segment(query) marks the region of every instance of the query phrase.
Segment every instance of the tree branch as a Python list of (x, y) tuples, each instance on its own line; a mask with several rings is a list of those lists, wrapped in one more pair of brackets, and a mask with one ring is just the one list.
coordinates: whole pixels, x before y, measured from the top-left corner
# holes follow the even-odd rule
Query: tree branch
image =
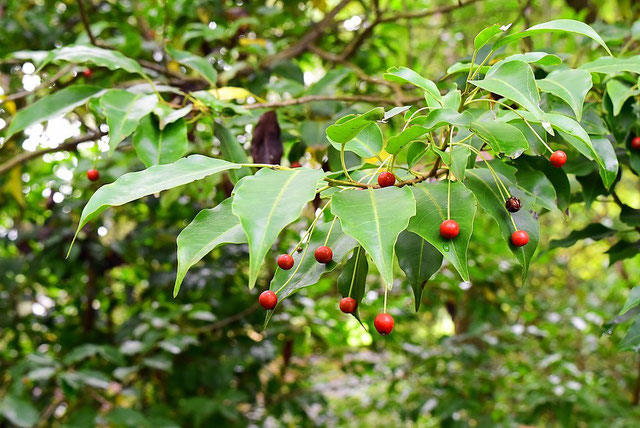
[(43, 156), (44, 154), (62, 151), (74, 151), (80, 143), (98, 139), (107, 134), (106, 132), (95, 132), (97, 133), (88, 134), (84, 136), (73, 139), (54, 148), (48, 148), (39, 150), (32, 152), (24, 152), (14, 157), (2, 164), (0, 164), (0, 176), (15, 167), (36, 158)]
[(393, 105), (397, 105), (399, 101), (402, 104), (408, 104), (417, 102), (423, 99), (422, 97), (417, 97), (397, 100), (383, 97), (363, 95), (339, 95), (335, 96), (329, 95), (312, 95), (276, 102), (259, 103), (244, 105), (243, 107), (250, 110), (265, 108), (277, 108), (298, 105), (312, 102), (325, 101), (363, 102), (378, 104)]
[(49, 86), (55, 82), (72, 69), (73, 65), (69, 63), (68, 65), (59, 70), (56, 74), (43, 82), (39, 86), (32, 90), (28, 91), (23, 91), (12, 94), (7, 95), (4, 101), (10, 101), (22, 98), (34, 93), (40, 90)]
[(96, 40), (90, 28), (90, 25), (86, 11), (83, 0), (78, 0), (78, 6), (82, 21), (89, 38), (92, 45), (97, 46)]
[(482, 1), (484, 0), (469, 0), (465, 2), (459, 1), (457, 4), (448, 6), (441, 7), (434, 9), (415, 12), (410, 12), (394, 14), (395, 15), (384, 16), (379, 19), (380, 23), (392, 22), (404, 19), (416, 19), (438, 14), (448, 13), (453, 11), (478, 2)]

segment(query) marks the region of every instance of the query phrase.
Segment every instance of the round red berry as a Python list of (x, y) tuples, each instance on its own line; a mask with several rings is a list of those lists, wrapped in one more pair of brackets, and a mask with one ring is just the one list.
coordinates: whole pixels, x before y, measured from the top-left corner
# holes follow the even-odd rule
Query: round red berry
[(284, 270), (289, 270), (293, 267), (294, 263), (294, 260), (292, 256), (288, 254), (281, 254), (277, 259), (277, 263), (280, 268)]
[(331, 249), (327, 246), (319, 246), (315, 251), (315, 259), (320, 263), (326, 264), (331, 262), (333, 257), (333, 253)]
[(302, 166), (301, 163), (296, 161), (297, 162), (292, 162), (290, 166), (292, 167), (290, 168), (300, 168)]
[(559, 168), (561, 167), (565, 164), (567, 160), (567, 156), (565, 152), (561, 150), (558, 150), (553, 153), (550, 158), (550, 163), (555, 167)]
[(89, 169), (86, 174), (88, 179), (91, 181), (96, 181), (98, 180), (100, 175), (98, 171), (99, 170), (93, 169)]
[(440, 234), (443, 238), (448, 239), (452, 239), (459, 235), (460, 229), (458, 223), (454, 220), (449, 219), (442, 222), (440, 226)]
[(339, 304), (340, 309), (342, 312), (347, 314), (351, 314), (355, 312), (357, 307), (357, 301), (354, 299), (350, 297), (346, 297), (342, 298)]
[(523, 230), (516, 230), (511, 236), (511, 241), (515, 246), (520, 247), (524, 246), (525, 245), (529, 242), (529, 236), (527, 232)]
[(392, 330), (394, 326), (394, 319), (390, 314), (386, 313), (381, 313), (376, 316), (374, 321), (374, 325), (379, 334), (385, 336), (389, 334)]
[(83, 69), (83, 74), (86, 78), (90, 78), (92, 74), (92, 70), (88, 68), (84, 70)]
[(639, 151), (640, 151), (640, 136), (637, 136), (632, 139), (631, 146), (634, 150)]
[(389, 172), (384, 172), (379, 175), (377, 180), (380, 187), (386, 187), (393, 186), (395, 183), (396, 179), (393, 173)]
[(277, 296), (274, 292), (270, 290), (266, 290), (260, 294), (259, 298), (259, 302), (262, 307), (267, 310), (273, 309), (276, 305), (278, 300)]

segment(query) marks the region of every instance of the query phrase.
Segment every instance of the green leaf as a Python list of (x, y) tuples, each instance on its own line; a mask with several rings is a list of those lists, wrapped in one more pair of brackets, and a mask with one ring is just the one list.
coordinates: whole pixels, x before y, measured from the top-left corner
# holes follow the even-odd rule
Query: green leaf
[[(480, 205), (498, 224), (503, 238), (508, 244), (510, 249), (514, 254), (523, 268), (523, 281), (528, 273), (529, 264), (539, 242), (539, 227), (538, 223), (527, 209), (522, 209), (518, 212), (511, 215), (519, 230), (524, 230), (529, 234), (530, 240), (528, 244), (522, 247), (515, 247), (511, 242), (511, 235), (515, 230), (509, 217), (510, 213), (505, 209), (505, 202), (489, 170), (485, 168), (467, 169), (465, 185), (469, 188)], [(509, 180), (498, 173), (502, 181), (509, 187)]]
[[(551, 182), (544, 173), (523, 164), (518, 167), (516, 174), (516, 178), (518, 186), (517, 190), (522, 191), (533, 198), (535, 207), (543, 207), (550, 211), (557, 209), (557, 205), (556, 201), (557, 197), (555, 189)], [(516, 194), (516, 188), (510, 190)]]
[(101, 88), (96, 86), (80, 85), (75, 85), (60, 90), (54, 93), (41, 98), (32, 104), (24, 108), (17, 113), (11, 122), (7, 131), (6, 139), (34, 124), (40, 123), (67, 113), (79, 106), (84, 104), (90, 99), (101, 95), (105, 91)]
[[(347, 261), (337, 280), (338, 290), (343, 297), (351, 297), (360, 304), (365, 293), (366, 283), (369, 268), (365, 250), (359, 245), (353, 253), (352, 257)], [(353, 314), (359, 321), (359, 308), (356, 308), (356, 312)]]
[[(464, 187), (460, 182), (450, 182), (451, 199), (450, 212), (450, 218), (448, 214), (448, 181), (442, 181), (431, 183), (421, 183), (412, 187), (413, 193), (416, 200), (416, 215), (410, 221), (408, 230), (417, 234), (426, 240), (438, 250), (456, 269), (464, 281), (469, 281), (469, 276), (467, 262), (467, 250), (473, 230), (473, 224), (476, 211), (476, 204), (471, 192)], [(442, 238), (439, 233), (440, 223), (449, 218), (456, 221), (460, 228), (460, 234), (452, 240)]]
[(556, 55), (550, 54), (546, 52), (527, 52), (527, 53), (511, 55), (503, 60), (504, 62), (511, 61), (522, 61), (530, 64), (534, 64), (540, 66), (548, 66), (557, 65), (562, 63), (562, 59)]
[(141, 120), (140, 125), (135, 132), (133, 136), (133, 145), (138, 156), (147, 167), (154, 165), (165, 164), (173, 162), (181, 158), (187, 150), (188, 145), (186, 124), (181, 120), (170, 124), (161, 131), (157, 126), (151, 115), (147, 115)]
[(413, 70), (406, 67), (393, 67), (383, 74), (384, 79), (394, 82), (411, 84), (425, 91), (426, 96), (440, 105), (442, 105), (440, 92), (435, 83), (430, 80), (425, 78)]
[(109, 128), (109, 138), (110, 154), (114, 151), (119, 144), (137, 128), (139, 123), (142, 118), (152, 112), (158, 101), (157, 95), (151, 95), (135, 94), (124, 90), (114, 89), (106, 92), (100, 99), (100, 105), (107, 119), (107, 123)]
[(601, 239), (612, 236), (617, 233), (615, 230), (598, 223), (593, 223), (582, 229), (571, 231), (567, 236), (561, 239), (552, 240), (549, 245), (550, 249), (561, 247), (567, 248), (573, 246), (577, 241), (589, 238), (595, 241), (601, 240)]
[(35, 426), (39, 419), (39, 412), (29, 401), (7, 393), (0, 403), (0, 412), (8, 421), (17, 426), (27, 428)]
[(625, 204), (622, 204), (621, 207), (620, 220), (624, 223), (630, 226), (635, 227), (640, 227), (640, 209), (635, 209)]
[(334, 124), (328, 127), (326, 131), (328, 137), (337, 143), (344, 144), (356, 137), (362, 130), (373, 122), (380, 120), (384, 117), (384, 108), (378, 107), (360, 115), (349, 115), (341, 118)]
[(233, 213), (239, 218), (248, 239), (250, 256), (249, 289), (253, 288), (256, 282), (258, 274), (267, 253), (284, 227), (299, 218), (304, 206), (315, 197), (317, 183), (323, 178), (323, 171), (305, 168), (298, 168), (294, 170), (282, 170), (262, 169), (253, 176), (249, 176), (243, 179), (241, 186), (235, 190), (232, 206)]
[(579, 68), (593, 73), (612, 74), (616, 74), (624, 72), (628, 72), (640, 74), (640, 55), (638, 55), (628, 58), (601, 57), (592, 62), (586, 63)]
[(634, 258), (640, 254), (640, 241), (630, 242), (622, 239), (606, 251), (609, 256), (609, 264), (610, 266), (619, 261), (629, 258)]
[(531, 67), (527, 63), (520, 61), (508, 61), (493, 67), (484, 80), (478, 80), (470, 81), (470, 83), (483, 89), (500, 95), (515, 102), (533, 114), (540, 120), (544, 122), (544, 112), (539, 108), (540, 98)]
[(632, 351), (636, 352), (636, 353), (640, 351), (640, 317), (637, 316), (632, 324), (628, 330), (625, 336), (618, 346), (620, 350), (625, 351)]
[(190, 113), (194, 105), (190, 104), (180, 109), (174, 109), (164, 103), (160, 103), (154, 108), (153, 113), (158, 117), (159, 121), (159, 127), (162, 131), (167, 125), (176, 121), (184, 117)]
[(416, 313), (418, 311), (421, 303), (421, 298), (425, 284), (440, 268), (442, 264), (443, 258), (442, 254), (433, 246), (417, 234), (407, 231), (403, 231), (400, 235), (396, 244), (396, 249), (399, 265), (406, 275), (414, 294), (414, 301)]
[(514, 41), (537, 34), (547, 34), (551, 32), (568, 32), (585, 36), (590, 38), (598, 43), (611, 55), (610, 51), (603, 39), (599, 36), (597, 32), (588, 25), (579, 21), (567, 19), (558, 19), (533, 26), (521, 32), (510, 35), (503, 38), (496, 43), (493, 48), (494, 51), (503, 46)]
[[(314, 230), (309, 243), (301, 253), (296, 252), (293, 256), (294, 260), (294, 267), (288, 271), (277, 268), (270, 285), (270, 289), (278, 292), (279, 299), (282, 300), (300, 289), (316, 284), (323, 275), (334, 270), (357, 245), (354, 239), (343, 232), (339, 222), (336, 220), (332, 227), (332, 223), (318, 223)], [(326, 244), (333, 250), (333, 261), (327, 265), (320, 264), (315, 259), (314, 252), (316, 248)], [(328, 232), (332, 228), (328, 242), (326, 239)]]
[(216, 86), (217, 80), (217, 73), (210, 62), (204, 58), (188, 52), (174, 49), (170, 47), (167, 47), (167, 51), (171, 57), (181, 64), (185, 65), (202, 75), (212, 86)]
[(499, 24), (495, 24), (491, 26), (484, 29), (479, 33), (477, 35), (474, 39), (474, 47), (476, 51), (477, 51), (487, 44), (489, 41), (497, 35), (503, 33), (506, 29)]
[(395, 187), (376, 189), (369, 188), (363, 191), (349, 190), (334, 194), (332, 198), (332, 213), (339, 217), (344, 232), (355, 238), (362, 245), (377, 267), (387, 287), (391, 288), (393, 281), (393, 264), (395, 253), (395, 244), (400, 233), (407, 228), (410, 219), (415, 213), (415, 201), (410, 190), (406, 186), (401, 188)]
[(110, 206), (119, 206), (137, 199), (198, 180), (211, 175), (227, 170), (240, 168), (242, 166), (221, 160), (200, 155), (192, 155), (170, 164), (152, 166), (144, 170), (125, 174), (119, 177), (115, 182), (101, 187), (94, 193), (87, 203), (82, 212), (76, 235), (90, 221)]
[(537, 80), (536, 83), (539, 89), (552, 94), (560, 98), (568, 104), (574, 112), (578, 121), (582, 120), (582, 111), (585, 98), (592, 86), (591, 74), (583, 70), (577, 69), (568, 69), (566, 70), (554, 71), (548, 75), (545, 79)]
[[(221, 124), (217, 123), (214, 126), (214, 135), (220, 142), (220, 149), (222, 158), (228, 161), (236, 163), (248, 163), (248, 158), (246, 153), (239, 141), (231, 132), (228, 128)], [(233, 184), (235, 184), (243, 177), (251, 175), (251, 170), (247, 167), (243, 167), (235, 170), (230, 170), (228, 173)]]
[(635, 286), (631, 290), (627, 299), (624, 305), (619, 314), (621, 315), (625, 313), (636, 306), (640, 305), (640, 286)]
[(619, 165), (613, 145), (607, 137), (593, 137), (591, 140), (596, 156), (595, 156), (598, 163), (600, 176), (605, 187), (608, 190), (616, 179), (618, 175)]
[(517, 157), (529, 148), (527, 140), (518, 128), (507, 123), (498, 121), (484, 122), (476, 121), (471, 124), (471, 131), (487, 142), (495, 154), (503, 153), (512, 157)]
[(41, 69), (50, 62), (61, 61), (65, 61), (77, 64), (81, 64), (88, 63), (114, 70), (121, 69), (131, 73), (136, 73), (148, 79), (141, 66), (134, 60), (127, 57), (118, 51), (110, 49), (104, 49), (92, 46), (78, 45), (59, 48), (50, 52), (38, 69)]
[(182, 230), (177, 238), (177, 258), (178, 262), (177, 275), (174, 288), (174, 297), (178, 294), (182, 282), (188, 270), (217, 246), (229, 243), (237, 244), (246, 243), (247, 239), (239, 220), (231, 211), (232, 198), (228, 198), (214, 208), (200, 211), (189, 225)]
[[(353, 138), (345, 144), (345, 150), (350, 151), (365, 159), (374, 157), (378, 159), (383, 143), (383, 136), (379, 126), (375, 123), (370, 123), (365, 127)], [(329, 141), (332, 146), (338, 150), (341, 150), (341, 144), (329, 138)]]
[(639, 94), (640, 91), (632, 89), (632, 87), (616, 79), (612, 79), (606, 82), (607, 93), (612, 103), (613, 107), (613, 112), (614, 116), (618, 116), (624, 104), (629, 98)]
[[(447, 75), (450, 75), (463, 72), (468, 73), (471, 68), (471, 63), (464, 63), (458, 62), (451, 66), (447, 70)], [(486, 74), (491, 67), (492, 66), (482, 66), (478, 73), (481, 74)], [(474, 65), (473, 68), (474, 70), (478, 69), (479, 65)]]

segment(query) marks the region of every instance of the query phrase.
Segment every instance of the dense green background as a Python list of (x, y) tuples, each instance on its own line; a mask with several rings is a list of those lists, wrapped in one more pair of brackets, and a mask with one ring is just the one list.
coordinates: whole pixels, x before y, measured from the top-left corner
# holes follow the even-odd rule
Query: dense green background
[[(557, 212), (541, 216), (542, 241), (527, 282), (521, 283), (520, 268), (488, 218), (477, 217), (474, 236), (469, 250), (471, 285), (461, 284), (453, 269), (444, 268), (426, 286), (421, 310), (416, 315), (409, 285), (397, 282), (388, 300), (397, 325), (389, 338), (371, 334), (373, 317), (380, 309), (380, 279), (371, 275), (360, 312), (369, 332), (338, 310), (337, 273), (283, 302), (263, 333), (264, 312), (255, 303), (271, 272), (263, 272), (256, 290), (247, 290), (248, 256), (246, 245), (220, 247), (188, 273), (178, 298), (172, 298), (176, 261), (175, 237), (201, 209), (225, 199), (230, 188), (225, 178), (208, 179), (110, 210), (84, 228), (69, 259), (64, 259), (82, 208), (96, 188), (127, 172), (144, 168), (127, 142), (111, 158), (90, 143), (68, 151), (56, 151), (23, 163), (0, 176), (0, 391), (0, 426), (247, 426), (515, 426), (635, 426), (639, 417), (640, 374), (638, 357), (617, 347), (627, 328), (603, 334), (603, 323), (615, 316), (640, 277), (637, 255), (610, 265), (606, 251), (617, 238), (581, 241), (569, 248), (550, 249), (549, 242), (595, 222), (624, 229), (618, 220), (620, 209), (611, 196), (599, 195), (589, 208), (577, 202), (566, 218)], [(245, 88), (261, 98), (271, 91), (294, 96), (327, 74), (311, 94), (362, 95), (393, 99), (392, 89), (376, 82), (387, 68), (396, 65), (410, 66), (436, 81), (453, 62), (469, 57), (476, 32), (490, 24), (511, 22), (517, 30), (548, 19), (571, 18), (591, 22), (613, 48), (636, 53), (640, 45), (627, 35), (640, 10), (634, 1), (478, 1), (459, 9), (454, 1), (342, 1), (345, 5), (312, 45), (273, 69), (268, 59), (294, 45), (339, 2), (325, 0), (249, 2), (158, 0), (128, 2), (85, 0), (89, 24), (97, 41), (118, 48), (127, 55), (174, 71), (177, 84), (194, 91), (178, 64), (162, 62), (163, 44), (214, 58), (220, 85)], [(22, 92), (34, 73), (16, 51), (48, 50), (76, 42), (89, 42), (76, 1), (10, 1), (0, 2), (1, 85), (5, 95)], [(324, 101), (279, 110), (286, 158), (294, 162), (306, 149), (305, 160), (313, 164), (326, 124), (351, 103)], [(544, 36), (521, 42), (523, 47), (572, 54), (582, 62), (591, 55), (591, 45), (576, 37)], [(106, 87), (122, 85), (131, 76), (98, 68), (87, 78), (82, 67), (72, 67), (57, 85), (81, 81)], [(218, 154), (212, 117), (201, 117), (189, 136), (190, 152)], [(52, 135), (98, 127), (92, 110), (71, 114)], [(224, 124), (248, 147), (257, 116), (224, 119)], [(616, 196), (635, 209), (640, 207), (637, 178), (624, 173)], [(0, 140), (0, 165), (20, 155), (29, 146), (25, 139)], [(3, 124), (38, 93), (2, 103)], [(282, 252), (300, 237), (290, 229), (278, 241)], [(99, 185), (87, 181), (84, 173), (94, 164), (101, 170)], [(392, 20), (376, 23), (376, 5)], [(46, 149), (48, 142), (35, 131), (34, 141)], [(371, 32), (363, 31), (362, 22), (375, 23)], [(423, 14), (444, 7), (445, 13)], [(406, 13), (412, 19), (395, 19)]]

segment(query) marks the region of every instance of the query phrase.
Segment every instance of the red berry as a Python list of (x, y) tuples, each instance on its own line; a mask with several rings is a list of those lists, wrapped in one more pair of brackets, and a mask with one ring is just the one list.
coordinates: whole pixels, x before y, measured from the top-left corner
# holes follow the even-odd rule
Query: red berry
[(385, 336), (389, 334), (392, 330), (394, 326), (394, 319), (390, 314), (386, 313), (381, 313), (376, 316), (374, 321), (374, 325), (379, 334)]
[(98, 171), (99, 170), (93, 169), (89, 169), (86, 174), (88, 179), (91, 181), (96, 181), (98, 180), (100, 175)]
[(378, 176), (377, 180), (380, 187), (386, 187), (393, 186), (395, 183), (396, 179), (393, 173), (389, 172), (383, 172)]
[(632, 139), (631, 146), (634, 150), (639, 151), (640, 151), (640, 136), (636, 136), (636, 137)]
[(86, 78), (90, 78), (92, 74), (92, 70), (88, 68), (84, 70), (83, 69), (83, 74)]
[(280, 268), (284, 270), (289, 270), (293, 267), (294, 263), (294, 260), (292, 256), (288, 254), (281, 254), (277, 259), (277, 263)]
[(262, 307), (267, 310), (269, 310), (273, 309), (276, 305), (278, 300), (277, 296), (274, 292), (270, 290), (265, 290), (267, 291), (262, 292), (259, 297), (259, 302)]
[(458, 223), (454, 220), (449, 219), (442, 222), (440, 226), (440, 234), (443, 238), (448, 239), (452, 239), (458, 236), (460, 229)]
[(529, 242), (529, 236), (527, 232), (523, 230), (516, 230), (511, 236), (511, 241), (515, 246), (520, 247), (524, 246), (525, 245)]
[(333, 253), (331, 249), (327, 246), (319, 246), (315, 251), (315, 259), (320, 263), (326, 264), (331, 262), (333, 257)]
[(567, 160), (567, 156), (565, 152), (561, 150), (558, 150), (553, 153), (550, 158), (550, 163), (555, 167), (559, 168), (561, 167), (565, 164)]
[(300, 168), (302, 166), (301, 163), (296, 161), (297, 162), (292, 162), (290, 166), (292, 167), (290, 168)]
[(340, 309), (342, 312), (347, 314), (351, 314), (355, 312), (357, 307), (357, 301), (354, 299), (350, 297), (346, 297), (342, 298), (339, 304)]

